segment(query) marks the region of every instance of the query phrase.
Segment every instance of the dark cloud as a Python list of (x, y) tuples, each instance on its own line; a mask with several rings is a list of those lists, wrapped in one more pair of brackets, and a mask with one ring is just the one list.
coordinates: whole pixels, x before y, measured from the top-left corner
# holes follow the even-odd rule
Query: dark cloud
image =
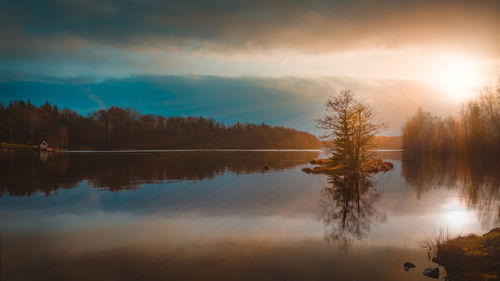
[(452, 46), (474, 51), (488, 52), (496, 56), (500, 55), (500, 37), (497, 30), (500, 25), (500, 1), (407, 1), (396, 0), (374, 1), (188, 1), (184, 0), (162, 1), (145, 0), (103, 1), (52, 0), (46, 1), (8, 1), (0, 3), (0, 57), (27, 56), (44, 54), (72, 56), (72, 51), (81, 47), (95, 44), (120, 48), (146, 48), (159, 49), (178, 48), (218, 52), (262, 52), (273, 48), (294, 49), (306, 52), (327, 52), (351, 49), (377, 48), (393, 48), (409, 46)]
[(263, 122), (274, 125), (282, 125), (321, 134), (312, 121), (324, 115), (324, 104), (328, 97), (335, 95), (342, 89), (352, 89), (360, 98), (373, 106), (381, 119), (389, 124), (389, 130), (385, 134), (398, 135), (406, 118), (421, 106), (428, 110), (446, 115), (455, 113), (458, 106), (451, 105), (442, 95), (421, 82), (402, 80), (375, 80), (344, 78), (339, 77), (311, 78), (284, 77), (278, 78), (241, 77), (233, 78), (210, 76), (139, 76), (127, 78), (97, 80), (87, 77), (65, 78), (55, 78), (17, 73), (0, 73), (0, 101), (5, 104), (13, 100), (28, 100), (38, 105), (48, 101), (61, 107), (68, 107), (83, 114), (112, 105), (135, 108), (144, 113), (162, 114), (168, 116), (178, 116), (201, 115), (231, 124), (238, 121), (258, 123)]

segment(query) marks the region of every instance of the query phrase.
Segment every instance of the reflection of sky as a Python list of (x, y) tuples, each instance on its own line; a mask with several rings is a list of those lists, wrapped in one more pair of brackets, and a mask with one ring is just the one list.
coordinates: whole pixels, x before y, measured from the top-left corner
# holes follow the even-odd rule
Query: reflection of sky
[[(250, 228), (258, 229), (258, 236), (272, 236), (277, 233), (289, 233), (296, 238), (318, 237), (317, 205), (320, 197), (320, 191), (326, 184), (326, 177), (319, 175), (307, 175), (298, 168), (293, 170), (259, 174), (237, 175), (230, 173), (199, 182), (179, 181), (167, 183), (144, 184), (135, 190), (112, 192), (91, 187), (84, 181), (76, 188), (58, 191), (55, 195), (47, 197), (37, 193), (30, 197), (15, 197), (5, 196), (1, 198), (1, 209), (4, 233), (12, 230), (35, 233), (39, 231), (57, 232), (63, 229), (70, 232), (93, 228), (102, 223), (114, 222), (107, 228), (110, 232), (117, 226), (134, 229), (139, 221), (146, 229), (172, 225), (174, 229), (182, 229), (179, 224), (190, 228), (190, 233), (211, 233), (212, 238), (236, 232), (238, 237), (245, 237), (254, 235)], [(440, 230), (440, 228), (463, 232), (481, 232), (482, 230), (475, 214), (460, 202), (457, 189), (438, 189), (425, 193), (419, 200), (401, 176), (401, 162), (393, 161), (396, 167), (393, 171), (375, 176), (381, 196), (376, 208), (388, 218), (386, 222), (376, 225), (363, 241), (370, 243), (382, 243), (403, 244), (407, 241), (417, 242), (424, 233)], [(218, 232), (208, 231), (207, 227), (217, 225)], [(417, 245), (410, 242), (409, 247)], [(210, 220), (209, 224), (202, 223)]]

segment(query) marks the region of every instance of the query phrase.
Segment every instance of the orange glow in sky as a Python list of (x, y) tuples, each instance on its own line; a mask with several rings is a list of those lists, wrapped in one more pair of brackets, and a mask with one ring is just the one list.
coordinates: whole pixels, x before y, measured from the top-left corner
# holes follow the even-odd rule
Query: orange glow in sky
[(457, 102), (461, 102), (470, 98), (473, 94), (479, 92), (476, 90), (484, 84), (484, 76), (481, 74), (476, 62), (472, 59), (464, 56), (450, 55), (446, 55), (441, 57), (436, 60), (436, 64), (431, 72), (432, 77), (430, 77), (431, 82), (440, 90), (447, 95), (448, 98)]

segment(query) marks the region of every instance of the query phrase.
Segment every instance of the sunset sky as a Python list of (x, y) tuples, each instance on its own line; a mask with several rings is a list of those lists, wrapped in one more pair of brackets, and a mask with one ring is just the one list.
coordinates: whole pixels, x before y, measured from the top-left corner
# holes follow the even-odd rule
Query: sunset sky
[(69, 107), (83, 114), (113, 105), (133, 107), (144, 113), (171, 115), (201, 115), (229, 123), (244, 121), (282, 125), (317, 133), (312, 120), (322, 116), (325, 100), (342, 89), (349, 88), (375, 108), (381, 119), (390, 125), (386, 135), (398, 135), (405, 119), (419, 107), (444, 115), (457, 113), (461, 103), (478, 93), (480, 87), (487, 84), (495, 85), (500, 74), (500, 1), (188, 1), (184, 0), (158, 1), (127, 0), (119, 1), (18, 1), (9, 0), (0, 2), (0, 101), (5, 104), (12, 100), (30, 100), (36, 104), (48, 101), (62, 107)]

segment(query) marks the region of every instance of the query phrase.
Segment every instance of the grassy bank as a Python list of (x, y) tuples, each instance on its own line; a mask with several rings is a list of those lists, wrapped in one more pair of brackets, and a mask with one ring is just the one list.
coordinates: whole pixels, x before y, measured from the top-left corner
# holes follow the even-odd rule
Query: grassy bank
[(429, 247), (425, 247), (428, 249), (433, 261), (443, 266), (447, 272), (447, 280), (457, 281), (474, 280), (500, 280), (500, 228), (496, 228), (481, 236), (473, 234), (462, 236), (453, 237), (449, 235), (444, 235), (425, 242)]

